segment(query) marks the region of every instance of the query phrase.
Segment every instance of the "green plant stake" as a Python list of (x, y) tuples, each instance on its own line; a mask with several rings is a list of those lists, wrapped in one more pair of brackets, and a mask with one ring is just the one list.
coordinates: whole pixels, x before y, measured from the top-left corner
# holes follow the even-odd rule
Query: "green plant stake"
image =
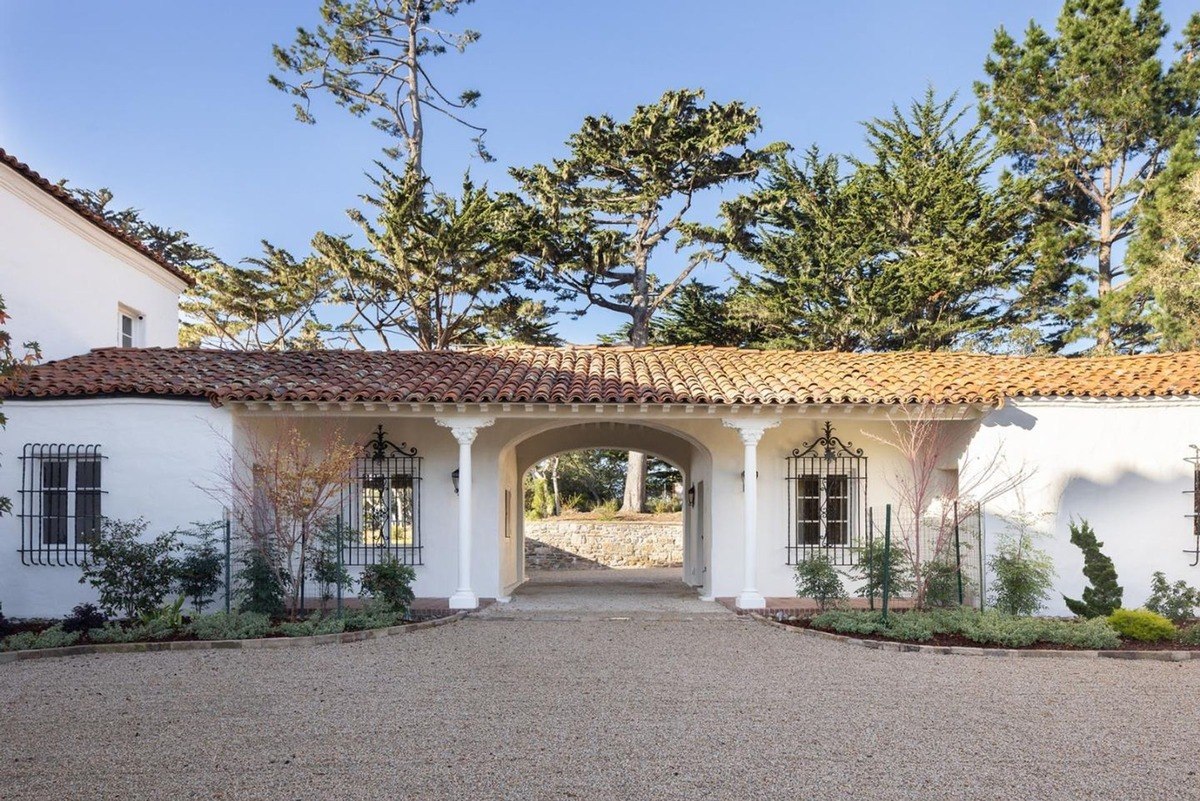
[(337, 553), (338, 578), (336, 585), (337, 596), (336, 597), (336, 615), (339, 619), (343, 617), (343, 588), (342, 577), (344, 573), (342, 545), (342, 519), (340, 513), (336, 519), (336, 525), (335, 534)]
[[(883, 623), (887, 623), (888, 617), (890, 590), (890, 558), (885, 558), (883, 564), (882, 589), (882, 612), (881, 619)], [(891, 504), (886, 504), (885, 512), (884, 553), (890, 556), (891, 550)]]
[(224, 562), (224, 583), (225, 611), (227, 615), (231, 612), (231, 523), (228, 511), (226, 509), (224, 523), (224, 543), (225, 547)]
[(953, 504), (955, 522), (954, 525), (954, 535), (956, 562), (957, 590), (959, 607), (964, 604), (964, 592), (962, 571), (960, 541), (960, 523), (958, 503), (956, 499)]

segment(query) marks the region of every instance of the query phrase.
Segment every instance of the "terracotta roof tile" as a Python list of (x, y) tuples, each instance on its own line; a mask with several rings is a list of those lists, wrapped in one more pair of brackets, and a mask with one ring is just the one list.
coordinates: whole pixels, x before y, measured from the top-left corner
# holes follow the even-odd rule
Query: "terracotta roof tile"
[(12, 383), (9, 397), (38, 398), (107, 395), (137, 395), (204, 398), (216, 404), (237, 401), (480, 403), (524, 402), (543, 403), (801, 404), (806, 403), (997, 403), (1006, 398), (1059, 396), (1101, 398), (1200, 396), (1200, 353), (1078, 358), (996, 356), (960, 353), (907, 353), (869, 354), (759, 350), (690, 346), (650, 348), (588, 347), (548, 348), (502, 347), (463, 351), (409, 352), (311, 351), (241, 352), (181, 349), (103, 349), (34, 367)]
[(0, 162), (6, 165), (74, 212), (116, 239), (137, 251), (174, 276), (184, 281), (190, 286), (195, 284), (194, 278), (166, 260), (139, 240), (95, 213), (66, 190), (50, 181), (0, 147)]

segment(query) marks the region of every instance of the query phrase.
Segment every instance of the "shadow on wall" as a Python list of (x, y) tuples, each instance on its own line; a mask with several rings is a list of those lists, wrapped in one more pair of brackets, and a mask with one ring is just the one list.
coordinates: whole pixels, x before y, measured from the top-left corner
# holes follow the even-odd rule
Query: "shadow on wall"
[(613, 569), (606, 565), (581, 555), (533, 538), (525, 537), (525, 563), (527, 568), (539, 570), (606, 570)]
[[(1105, 553), (1113, 559), (1124, 594), (1123, 606), (1131, 608), (1143, 605), (1149, 595), (1151, 576), (1156, 571), (1163, 571), (1170, 580), (1183, 579), (1192, 584), (1200, 584), (1200, 567), (1190, 567), (1191, 559), (1183, 550), (1194, 546), (1191, 521), (1187, 516), (1192, 510), (1191, 496), (1184, 493), (1191, 488), (1191, 471), (1181, 470), (1177, 477), (1156, 479), (1133, 473), (1124, 473), (1111, 482), (1099, 482), (1079, 477), (1071, 478), (1063, 490), (1053, 539), (1043, 545), (1054, 559), (1058, 575), (1057, 588), (1071, 597), (1079, 597), (1083, 584), (1081, 551), (1069, 543), (1069, 524), (1072, 519), (1086, 519), (1093, 525)], [(1051, 600), (1053, 610), (1063, 605), (1060, 596)]]

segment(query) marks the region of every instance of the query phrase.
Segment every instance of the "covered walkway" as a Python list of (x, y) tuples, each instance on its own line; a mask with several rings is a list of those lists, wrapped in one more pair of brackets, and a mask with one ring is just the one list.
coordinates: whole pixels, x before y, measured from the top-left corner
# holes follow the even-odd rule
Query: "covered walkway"
[(557, 619), (570, 620), (624, 618), (653, 619), (678, 619), (731, 616), (730, 612), (716, 602), (698, 600), (696, 589), (683, 583), (680, 568), (646, 568), (637, 569), (528, 571), (528, 581), (517, 590), (508, 604), (496, 604), (480, 613), (481, 617), (496, 619)]

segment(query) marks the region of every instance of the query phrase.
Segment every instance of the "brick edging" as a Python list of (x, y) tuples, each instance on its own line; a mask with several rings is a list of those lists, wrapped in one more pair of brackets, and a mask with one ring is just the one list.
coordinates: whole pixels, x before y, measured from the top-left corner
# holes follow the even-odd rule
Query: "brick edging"
[(243, 650), (256, 649), (278, 649), (359, 642), (454, 623), (467, 616), (468, 611), (461, 611), (445, 617), (376, 629), (295, 637), (253, 638), (249, 639), (161, 641), (75, 645), (66, 647), (0, 652), (0, 664), (36, 659), (119, 653), (142, 653), (166, 651), (195, 651), (225, 649)]
[(883, 651), (924, 653), (971, 656), (1059, 658), (1092, 659), (1098, 658), (1176, 662), (1200, 660), (1200, 651), (1136, 650), (1100, 650), (1024, 649), (929, 645), (862, 638), (784, 624), (757, 613), (750, 613), (750, 617), (766, 625), (807, 636)]

